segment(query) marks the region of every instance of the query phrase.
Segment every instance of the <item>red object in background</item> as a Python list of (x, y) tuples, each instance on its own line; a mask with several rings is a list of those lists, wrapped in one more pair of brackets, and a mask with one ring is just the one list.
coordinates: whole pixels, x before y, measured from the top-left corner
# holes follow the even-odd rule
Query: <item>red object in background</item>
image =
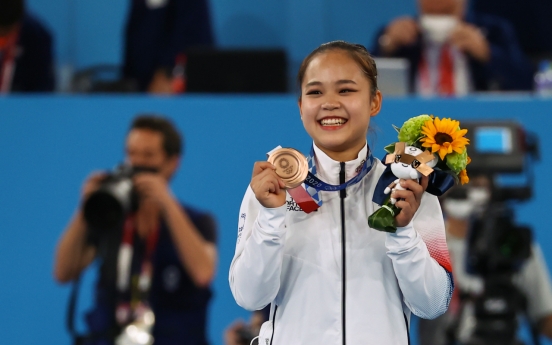
[(16, 48), (17, 43), (19, 35), (19, 27), (15, 27), (17, 28), (13, 30), (5, 36), (0, 36), (0, 93), (6, 93), (10, 91), (11, 87), (14, 70), (15, 66)]
[(186, 90), (186, 68), (187, 56), (184, 54), (180, 54), (176, 56), (175, 67), (173, 68), (172, 83), (172, 87), (173, 93), (184, 93)]
[(442, 49), (441, 53), (440, 64), (439, 94), (446, 96), (452, 96), (455, 94), (454, 79), (454, 64), (452, 55), (449, 46), (445, 45)]

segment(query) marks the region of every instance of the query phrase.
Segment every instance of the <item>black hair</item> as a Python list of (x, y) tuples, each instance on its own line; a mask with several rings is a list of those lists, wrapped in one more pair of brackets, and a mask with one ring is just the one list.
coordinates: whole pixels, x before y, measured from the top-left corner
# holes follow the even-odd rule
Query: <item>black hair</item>
[(133, 121), (130, 130), (137, 129), (145, 129), (161, 133), (163, 137), (163, 149), (168, 157), (178, 156), (182, 155), (183, 149), (183, 138), (171, 121), (164, 117), (157, 115), (144, 114), (136, 117)]

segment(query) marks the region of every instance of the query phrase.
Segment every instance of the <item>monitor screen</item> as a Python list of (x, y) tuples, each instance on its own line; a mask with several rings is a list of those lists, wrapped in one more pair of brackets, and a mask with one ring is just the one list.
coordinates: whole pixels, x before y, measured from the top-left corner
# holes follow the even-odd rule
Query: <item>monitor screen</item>
[(475, 148), (478, 153), (508, 154), (512, 152), (512, 136), (511, 129), (506, 127), (479, 127), (475, 129)]

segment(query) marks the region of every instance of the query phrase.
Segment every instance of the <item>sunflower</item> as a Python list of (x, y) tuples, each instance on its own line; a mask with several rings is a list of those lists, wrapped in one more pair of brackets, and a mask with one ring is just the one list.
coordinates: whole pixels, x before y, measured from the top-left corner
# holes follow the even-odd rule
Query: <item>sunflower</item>
[(458, 176), (460, 180), (461, 185), (463, 185), (469, 182), (469, 177), (468, 177), (466, 169), (463, 169), (459, 174)]
[(426, 137), (419, 140), (423, 143), (423, 147), (431, 148), (432, 153), (438, 152), (441, 160), (444, 160), (446, 155), (454, 151), (460, 154), (464, 152), (466, 146), (469, 142), (469, 140), (463, 136), (467, 133), (467, 129), (460, 129), (458, 121), (447, 118), (440, 120), (437, 116), (434, 120), (428, 120), (422, 128), (422, 134), (426, 136)]

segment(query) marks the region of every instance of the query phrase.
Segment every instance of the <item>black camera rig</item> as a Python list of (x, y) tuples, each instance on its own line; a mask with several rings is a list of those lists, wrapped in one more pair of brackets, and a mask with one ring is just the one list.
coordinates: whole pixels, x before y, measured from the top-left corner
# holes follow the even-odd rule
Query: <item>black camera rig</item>
[[(483, 175), (488, 177), (491, 183), (491, 199), (487, 206), (471, 223), (467, 243), (466, 268), (469, 273), (479, 276), (483, 279), (483, 293), (466, 297), (474, 303), (475, 325), (472, 335), (463, 345), (519, 345), (524, 344), (517, 339), (518, 321), (518, 314), (526, 314), (526, 296), (513, 284), (513, 277), (531, 255), (532, 236), (530, 227), (515, 224), (514, 202), (528, 201), (532, 195), (533, 180), (532, 165), (539, 157), (538, 141), (536, 136), (525, 131), (521, 125), (512, 121), (483, 121), (479, 122), (463, 122), (462, 127), (468, 129), (467, 137), (470, 141), (470, 155), (472, 162), (467, 166), (471, 176)], [(500, 186), (497, 180), (499, 176), (506, 174), (524, 175), (524, 183), (512, 186)], [(452, 198), (461, 198), (462, 190), (460, 189)], [(533, 337), (535, 345), (539, 343), (536, 332)]]

